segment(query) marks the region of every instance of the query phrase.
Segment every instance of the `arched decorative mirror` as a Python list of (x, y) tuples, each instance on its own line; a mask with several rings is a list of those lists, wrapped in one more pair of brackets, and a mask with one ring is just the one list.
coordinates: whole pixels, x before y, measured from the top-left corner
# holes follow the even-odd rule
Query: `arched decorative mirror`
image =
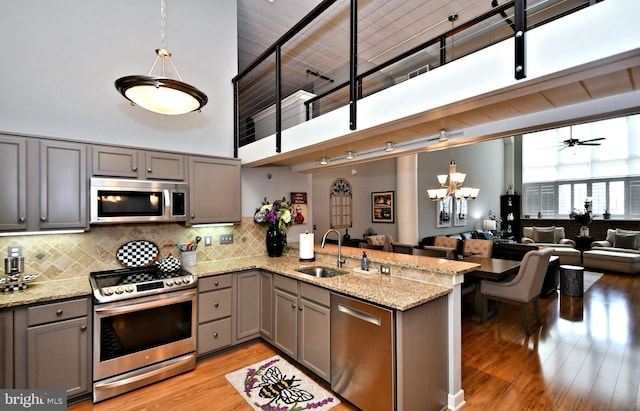
[(352, 193), (351, 184), (345, 179), (338, 178), (333, 183), (330, 190), (330, 227), (335, 229), (352, 227)]

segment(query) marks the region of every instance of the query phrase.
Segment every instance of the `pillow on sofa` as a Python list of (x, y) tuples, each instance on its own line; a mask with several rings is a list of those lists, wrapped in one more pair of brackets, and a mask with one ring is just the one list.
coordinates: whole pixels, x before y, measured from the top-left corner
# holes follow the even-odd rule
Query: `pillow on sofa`
[(630, 234), (615, 234), (614, 241), (614, 248), (636, 249), (637, 247), (638, 235)]
[(549, 243), (554, 244), (556, 243), (555, 232), (553, 231), (535, 231), (534, 234), (536, 243)]
[(637, 241), (637, 245), (635, 248), (640, 250), (640, 231), (633, 230), (629, 230), (617, 228), (616, 231), (617, 234), (628, 235), (635, 235), (638, 237)]
[(555, 233), (556, 227), (552, 226), (550, 227), (533, 227), (533, 238), (534, 242), (539, 243), (556, 243), (555, 238)]

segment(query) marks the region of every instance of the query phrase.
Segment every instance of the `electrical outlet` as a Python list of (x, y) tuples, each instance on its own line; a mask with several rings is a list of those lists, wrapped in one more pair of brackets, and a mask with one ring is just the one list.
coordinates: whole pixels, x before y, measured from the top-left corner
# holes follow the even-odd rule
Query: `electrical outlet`
[(211, 246), (212, 244), (212, 237), (210, 236), (205, 236), (204, 238), (205, 242), (204, 245), (207, 246)]
[(380, 267), (380, 271), (383, 275), (384, 274), (390, 275), (391, 273), (391, 267), (387, 265), (381, 265)]
[(20, 245), (9, 245), (7, 248), (7, 253), (8, 257), (21, 257), (22, 255), (22, 246)]
[(222, 234), (219, 236), (219, 240), (220, 244), (232, 244), (233, 242), (233, 234)]

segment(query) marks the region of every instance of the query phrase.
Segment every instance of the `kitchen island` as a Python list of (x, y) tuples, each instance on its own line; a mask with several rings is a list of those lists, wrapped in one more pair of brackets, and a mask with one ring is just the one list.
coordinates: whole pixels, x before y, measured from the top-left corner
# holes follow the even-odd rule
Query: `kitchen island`
[[(370, 267), (379, 270), (382, 264), (390, 267), (390, 274), (364, 274), (352, 271), (354, 267), (359, 268), (362, 249), (343, 247), (342, 256), (346, 258), (346, 263), (342, 268), (347, 274), (326, 278), (320, 278), (301, 273), (295, 270), (303, 266), (316, 265), (328, 267), (336, 267), (338, 248), (329, 244), (325, 248), (315, 247), (315, 262), (299, 262), (296, 249), (293, 245), (288, 247), (286, 255), (276, 258), (259, 256), (201, 262), (187, 269), (200, 277), (206, 277), (257, 269), (266, 271), (324, 288), (333, 292), (356, 298), (395, 310), (402, 317), (431, 302), (438, 300), (445, 304), (447, 330), (436, 330), (440, 335), (446, 335), (447, 379), (447, 405), (449, 409), (458, 409), (465, 403), (461, 386), (461, 344), (460, 315), (461, 297), (460, 286), (466, 273), (476, 268), (476, 264), (372, 250), (368, 250)], [(2, 296), (0, 300), (0, 308), (5, 308), (92, 295), (88, 278), (40, 282), (34, 281), (27, 290)]]

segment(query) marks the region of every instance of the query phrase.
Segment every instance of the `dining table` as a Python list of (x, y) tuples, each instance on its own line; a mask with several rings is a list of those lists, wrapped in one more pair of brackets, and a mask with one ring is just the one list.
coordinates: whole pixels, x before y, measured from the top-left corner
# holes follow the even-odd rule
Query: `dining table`
[[(472, 319), (474, 323), (481, 323), (482, 313), (482, 300), (480, 282), (482, 280), (500, 281), (510, 276), (514, 276), (518, 273), (521, 263), (519, 260), (508, 260), (474, 255), (463, 257), (462, 261), (475, 263), (481, 266), (472, 271), (465, 274), (465, 283), (475, 283), (474, 294), (474, 313)], [(493, 315), (493, 312), (488, 313)]]

